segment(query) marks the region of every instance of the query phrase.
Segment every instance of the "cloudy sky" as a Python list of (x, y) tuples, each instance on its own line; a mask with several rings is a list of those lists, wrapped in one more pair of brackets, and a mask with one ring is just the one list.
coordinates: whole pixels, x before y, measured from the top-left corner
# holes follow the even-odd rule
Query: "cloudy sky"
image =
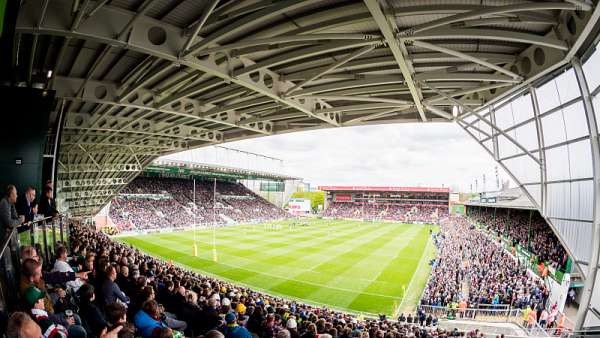
[[(350, 127), (302, 132), (253, 139), (224, 144), (225, 147), (282, 159), (283, 165), (278, 161), (263, 159), (222, 149), (208, 148), (194, 150), (170, 156), (177, 159), (271, 171), (276, 171), (302, 178), (314, 187), (320, 185), (375, 185), (398, 186), (450, 186), (453, 190), (470, 191), (477, 178), (479, 190), (483, 189), (483, 177), (485, 173), (487, 190), (496, 190), (495, 162), (485, 151), (455, 124), (441, 123), (429, 123), (427, 124), (404, 124)], [(509, 178), (502, 169), (498, 168), (501, 180)]]

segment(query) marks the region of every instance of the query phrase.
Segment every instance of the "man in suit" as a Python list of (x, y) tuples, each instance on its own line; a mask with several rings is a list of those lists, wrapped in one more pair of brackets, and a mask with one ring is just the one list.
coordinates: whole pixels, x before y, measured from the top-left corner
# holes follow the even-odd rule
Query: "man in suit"
[(29, 222), (34, 220), (34, 218), (37, 213), (37, 206), (35, 203), (35, 197), (36, 191), (32, 186), (28, 186), (25, 191), (25, 193), (18, 198), (16, 205), (16, 209), (19, 216), (24, 216), (25, 222)]
[(45, 187), (40, 202), (39, 209), (39, 213), (43, 214), (45, 218), (46, 217), (54, 217), (58, 215), (58, 213), (53, 197), (53, 190), (49, 187)]
[(23, 222), (23, 218), (19, 218), (16, 211), (15, 204), (17, 200), (17, 191), (15, 185), (9, 185), (6, 190), (5, 195), (0, 202), (0, 240), (5, 238), (6, 235), (12, 228), (17, 227)]

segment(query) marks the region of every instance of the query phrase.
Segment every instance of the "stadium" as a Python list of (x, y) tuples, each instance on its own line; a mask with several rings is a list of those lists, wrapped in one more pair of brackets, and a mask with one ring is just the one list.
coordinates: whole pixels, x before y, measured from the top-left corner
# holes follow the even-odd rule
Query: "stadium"
[[(99, 337), (312, 338), (589, 337), (600, 335), (600, 148), (598, 121), (600, 106), (600, 2), (596, 0), (362, 0), (0, 0), (0, 93), (5, 117), (1, 126), (0, 275), (0, 335), (9, 338)], [(437, 143), (411, 130), (431, 130), (432, 125), (456, 128), (496, 165), (496, 186), (489, 190), (485, 176), (469, 189), (459, 185), (471, 168), (455, 168), (454, 181), (434, 185), (453, 167), (449, 157), (427, 158), (451, 150), (444, 133)], [(422, 153), (384, 150), (365, 144), (370, 137), (390, 143), (397, 139), (382, 131), (389, 126), (415, 143), (393, 147), (417, 147)], [(314, 139), (291, 151), (281, 136), (312, 135)], [(282, 168), (302, 153), (310, 162), (292, 174)], [(234, 148), (242, 142), (270, 142), (275, 156), (252, 143), (247, 150)], [(393, 165), (393, 177), (372, 166), (385, 160)], [(358, 130), (337, 146), (333, 140), (342, 130)], [(319, 169), (324, 163), (340, 163), (338, 173)], [(418, 173), (411, 165), (425, 160), (432, 165)], [(507, 184), (499, 184), (498, 167), (508, 176)], [(331, 149), (319, 158), (318, 142)], [(309, 184), (320, 170), (317, 188)], [(461, 153), (462, 159), (480, 155)]]

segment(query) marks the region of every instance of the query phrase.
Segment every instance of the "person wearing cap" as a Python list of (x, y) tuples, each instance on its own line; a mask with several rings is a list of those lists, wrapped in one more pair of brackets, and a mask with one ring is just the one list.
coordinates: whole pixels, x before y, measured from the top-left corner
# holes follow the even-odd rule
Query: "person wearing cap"
[(223, 329), (223, 333), (225, 336), (225, 338), (251, 338), (252, 336), (248, 330), (244, 327), (238, 325), (237, 320), (236, 314), (233, 312), (228, 312), (225, 316), (226, 325)]
[(46, 292), (34, 286), (30, 286), (23, 294), (23, 300), (29, 309), (31, 316), (38, 325), (40, 326), (45, 337), (50, 338), (65, 338), (69, 336), (73, 338), (86, 338), (88, 333), (80, 326), (75, 324), (75, 320), (72, 316), (65, 318), (69, 328), (67, 329), (62, 325), (52, 316), (45, 310), (45, 304)]
[(297, 325), (297, 323), (294, 316), (290, 316), (286, 323), (286, 329), (289, 331), (290, 335), (291, 338), (299, 338), (300, 336), (298, 332)]

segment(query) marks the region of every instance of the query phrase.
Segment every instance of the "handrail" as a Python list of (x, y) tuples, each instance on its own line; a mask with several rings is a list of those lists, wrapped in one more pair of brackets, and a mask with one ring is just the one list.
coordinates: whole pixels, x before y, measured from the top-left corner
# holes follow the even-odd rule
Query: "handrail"
[(3, 240), (0, 253), (0, 258), (4, 256), (4, 253), (13, 236), (16, 231), (18, 231), (18, 228), (24, 225), (27, 225), (32, 226), (37, 223), (53, 218), (53, 217), (49, 216), (35, 221), (33, 221), (26, 223), (20, 224), (19, 226), (13, 227), (11, 228), (10, 232)]
[(4, 253), (8, 247), (9, 244), (17, 229), (17, 227), (12, 227), (14, 228), (11, 228), (10, 232), (3, 240), (2, 238), (3, 242), (1, 248), (2, 248), (0, 252), (0, 260), (4, 255)]

